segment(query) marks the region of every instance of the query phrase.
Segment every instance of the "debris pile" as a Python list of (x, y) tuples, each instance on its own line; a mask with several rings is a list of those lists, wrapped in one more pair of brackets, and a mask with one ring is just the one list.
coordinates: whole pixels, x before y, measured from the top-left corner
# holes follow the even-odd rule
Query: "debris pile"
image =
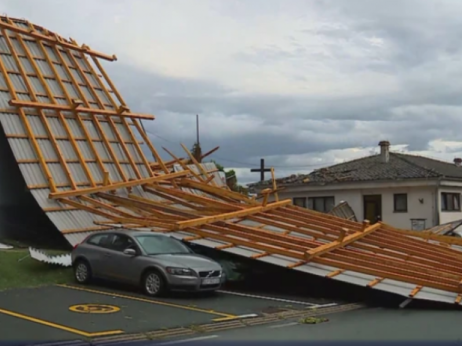
[(341, 201), (341, 202), (329, 211), (328, 213), (335, 216), (349, 220), (354, 221), (358, 221), (357, 219), (354, 211), (349, 204), (345, 201)]
[[(178, 157), (166, 149), (173, 159), (164, 161), (143, 130), (139, 120), (155, 119), (151, 116), (132, 112), (104, 69), (100, 60), (114, 61), (117, 57), (100, 53), (24, 20), (0, 17), (0, 32), (4, 43), (0, 49), (0, 99), (8, 108), (0, 110), (0, 122), (27, 185), (38, 204), (71, 245), (77, 244), (93, 232), (115, 229), (135, 229), (166, 233), (191, 243), (314, 275), (390, 292), (417, 299), (426, 299), (460, 304), (462, 253), (454, 244), (462, 245), (462, 239), (434, 235), (424, 238), (410, 231), (397, 230), (383, 223), (371, 225), (366, 221), (361, 223), (293, 206), (290, 200), (279, 200), (276, 180), (262, 192), (260, 200), (233, 191), (225, 185), (215, 168), (203, 166), (184, 145), (185, 157)], [(142, 148), (143, 144), (156, 160), (150, 163)], [(34, 256), (43, 258), (43, 254), (33, 250)], [(274, 196), (275, 202), (268, 202), (270, 194)], [(65, 260), (48, 258), (51, 262)]]

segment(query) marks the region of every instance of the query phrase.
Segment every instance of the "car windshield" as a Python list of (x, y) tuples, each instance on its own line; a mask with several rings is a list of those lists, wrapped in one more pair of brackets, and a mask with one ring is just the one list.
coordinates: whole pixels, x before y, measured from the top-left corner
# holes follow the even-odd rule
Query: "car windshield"
[(136, 238), (144, 250), (148, 255), (169, 254), (188, 254), (192, 252), (188, 247), (179, 241), (170, 237), (150, 235), (145, 235), (141, 236), (136, 236)]

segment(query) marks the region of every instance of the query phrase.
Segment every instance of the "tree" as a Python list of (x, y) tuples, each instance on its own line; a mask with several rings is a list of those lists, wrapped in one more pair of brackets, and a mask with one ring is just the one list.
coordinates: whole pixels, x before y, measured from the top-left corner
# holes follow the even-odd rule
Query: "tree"
[[(238, 184), (236, 173), (233, 169), (226, 171), (224, 167), (212, 159), (210, 162), (214, 163), (218, 170), (225, 173), (226, 183), (231, 190), (247, 195), (248, 193), (248, 189)], [(196, 141), (190, 150), (195, 159), (200, 163), (202, 162), (202, 151), (200, 145)]]
[(201, 163), (202, 161), (202, 151), (201, 147), (199, 143), (195, 142), (193, 146), (190, 151), (191, 151), (191, 153), (198, 162)]
[(232, 170), (225, 171), (224, 167), (218, 163), (214, 160), (211, 160), (211, 162), (213, 162), (219, 171), (220, 171), (224, 172), (227, 179), (230, 178), (231, 178), (236, 175), (234, 170), (230, 169)]
[(248, 189), (238, 184), (236, 172), (233, 169), (226, 171), (225, 168), (214, 160), (209, 161), (214, 163), (218, 170), (225, 173), (226, 181), (227, 184), (230, 189), (234, 191), (242, 193), (247, 195), (248, 191)]

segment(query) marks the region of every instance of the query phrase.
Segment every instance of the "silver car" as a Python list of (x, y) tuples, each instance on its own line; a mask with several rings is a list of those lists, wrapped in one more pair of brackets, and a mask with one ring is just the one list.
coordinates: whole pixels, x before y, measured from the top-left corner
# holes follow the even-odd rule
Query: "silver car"
[(167, 235), (148, 232), (128, 231), (111, 231), (109, 232), (101, 232), (89, 236), (81, 243), (75, 246), (72, 252), (72, 261), (76, 282), (83, 284), (87, 283), (93, 278), (107, 279), (141, 286), (146, 294), (150, 296), (157, 296), (169, 290), (206, 291), (218, 290), (225, 281), (225, 275), (220, 264), (204, 256), (196, 254), (183, 243)]

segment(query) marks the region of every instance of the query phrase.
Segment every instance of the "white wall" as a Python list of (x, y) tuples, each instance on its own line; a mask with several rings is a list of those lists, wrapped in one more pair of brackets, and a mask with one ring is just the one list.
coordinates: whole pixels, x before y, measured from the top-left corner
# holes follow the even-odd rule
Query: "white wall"
[[(425, 227), (428, 228), (438, 224), (438, 213), (436, 205), (436, 188), (431, 186), (415, 187), (403, 187), (377, 188), (360, 188), (344, 190), (334, 190), (324, 191), (317, 188), (313, 191), (304, 190), (300, 192), (285, 190), (279, 193), (279, 199), (291, 199), (295, 197), (313, 197), (334, 196), (336, 205), (341, 201), (347, 201), (354, 211), (359, 221), (364, 220), (363, 199), (363, 195), (382, 195), (382, 220), (392, 226), (400, 228), (411, 229), (411, 219), (426, 219)], [(408, 193), (408, 211), (404, 213), (400, 212), (394, 212), (394, 195), (398, 193)], [(423, 204), (418, 200), (423, 198)]]

